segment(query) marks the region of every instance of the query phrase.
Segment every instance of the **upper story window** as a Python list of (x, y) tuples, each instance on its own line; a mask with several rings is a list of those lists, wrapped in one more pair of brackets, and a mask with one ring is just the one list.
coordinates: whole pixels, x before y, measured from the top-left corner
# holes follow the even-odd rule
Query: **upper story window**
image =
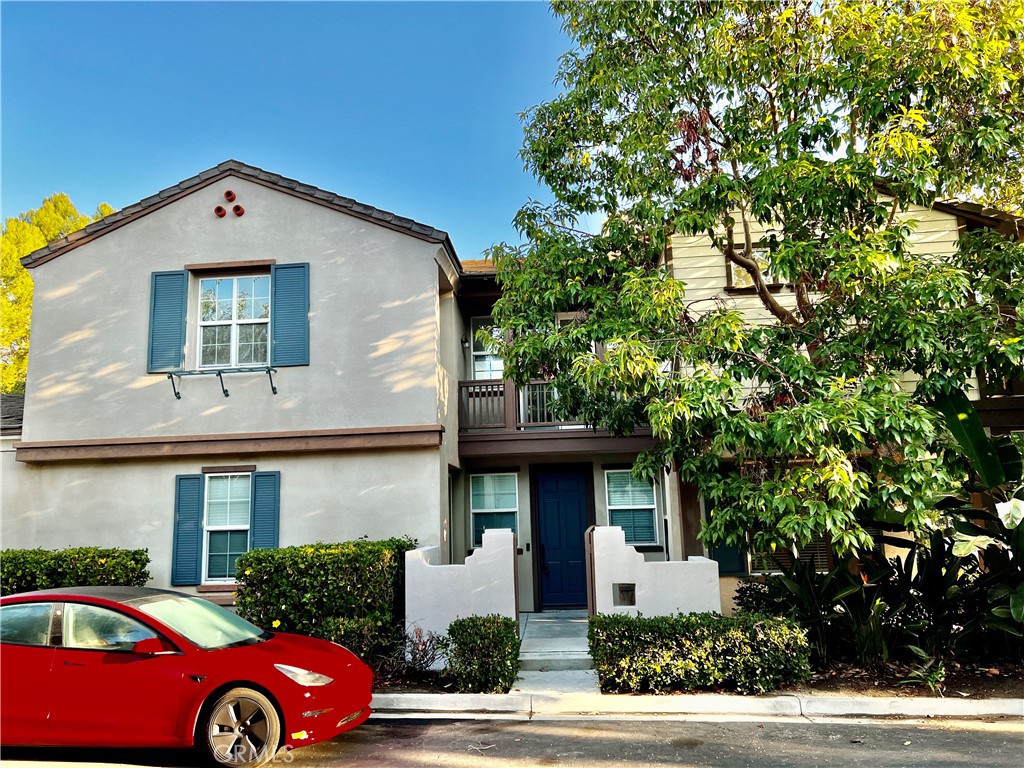
[[(748, 271), (726, 258), (727, 288), (738, 290), (754, 290), (753, 278)], [(783, 285), (784, 281), (772, 273), (768, 259), (769, 251), (766, 247), (753, 250), (754, 256), (766, 285), (771, 286), (778, 286)]]
[(199, 304), (199, 367), (229, 367), (267, 364), (269, 359), (269, 332), (271, 297), (269, 275), (207, 278), (200, 279)]
[(471, 321), (472, 378), (476, 380), (503, 379), (504, 364), (502, 358), (489, 352), (486, 346), (478, 337), (478, 331), (485, 330), (494, 339), (500, 339), (500, 329), (495, 326), (491, 317), (473, 317)]
[[(206, 369), (309, 365), (310, 264), (271, 264), (267, 274), (252, 274), (252, 263), (248, 273), (229, 274), (229, 263), (194, 265), (186, 269), (152, 273), (147, 370), (152, 373), (182, 371), (188, 366)], [(186, 355), (186, 339), (197, 347)]]

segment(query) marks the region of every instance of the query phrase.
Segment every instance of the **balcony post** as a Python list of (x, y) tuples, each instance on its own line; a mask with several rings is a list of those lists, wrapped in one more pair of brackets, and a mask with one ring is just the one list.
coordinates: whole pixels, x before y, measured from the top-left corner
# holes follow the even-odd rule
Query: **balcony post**
[(518, 424), (518, 404), (517, 391), (514, 383), (506, 378), (503, 382), (504, 394), (504, 411), (505, 429), (511, 431), (516, 431)]

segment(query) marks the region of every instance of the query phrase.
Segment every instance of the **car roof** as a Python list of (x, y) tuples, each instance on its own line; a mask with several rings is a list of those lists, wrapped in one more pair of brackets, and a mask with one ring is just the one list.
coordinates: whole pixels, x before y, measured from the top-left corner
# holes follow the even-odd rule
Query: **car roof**
[(39, 597), (53, 598), (60, 597), (98, 598), (114, 602), (123, 603), (140, 598), (161, 595), (168, 595), (183, 596), (180, 592), (145, 587), (123, 586), (84, 586), (80, 587), (65, 587), (6, 595), (4, 599), (16, 597), (20, 599)]

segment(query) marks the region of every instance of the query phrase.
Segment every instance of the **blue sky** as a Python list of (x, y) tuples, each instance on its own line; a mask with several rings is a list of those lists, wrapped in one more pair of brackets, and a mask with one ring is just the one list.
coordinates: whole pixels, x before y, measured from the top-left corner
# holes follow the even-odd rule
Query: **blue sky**
[(341, 3), (202, 3), (27, 3), (7, 1), (0, 6), (2, 97), (2, 217), (38, 206), (48, 193), (66, 191), (79, 209), (90, 214), (102, 200), (118, 209), (231, 157), (448, 230), (462, 259), (476, 258), (492, 243), (517, 239), (510, 222), (518, 207), (531, 197), (548, 199), (517, 157), (523, 134), (518, 112), (554, 96), (558, 58), (570, 45), (546, 3)]

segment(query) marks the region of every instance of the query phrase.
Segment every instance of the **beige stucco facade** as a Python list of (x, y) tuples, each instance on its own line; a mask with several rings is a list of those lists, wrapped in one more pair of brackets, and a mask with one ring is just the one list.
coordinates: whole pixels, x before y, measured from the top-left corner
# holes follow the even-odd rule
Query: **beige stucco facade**
[[(169, 586), (172, 554), (174, 486), (175, 475), (198, 473), (203, 465), (214, 463), (203, 457), (170, 460), (78, 462), (59, 465), (15, 464), (11, 450), (2, 453), (4, 477), (2, 547), (58, 549), (75, 546), (147, 548), (151, 559), (150, 569), (153, 585)], [(365, 536), (374, 539), (405, 535), (424, 543), (436, 543), (438, 534), (437, 509), (423, 489), (434, 490), (439, 483), (436, 450), (366, 453), (216, 457), (217, 465), (255, 464), (260, 471), (280, 471), (280, 546), (345, 541)]]
[[(176, 476), (223, 470), (280, 472), (279, 545), (408, 535), (424, 545), (440, 545), (449, 534), (448, 469), (458, 463), (456, 399), (460, 359), (460, 323), (452, 295), (459, 276), (453, 251), (437, 240), (361, 217), (240, 175), (226, 175), (34, 267), (35, 297), (32, 343), (22, 435), (5, 437), (2, 456), (3, 514), (0, 535), (4, 547), (124, 546), (148, 548), (154, 586), (170, 585)], [(199, 280), (204, 276), (268, 274), (270, 264), (309, 263), (309, 364), (275, 369), (274, 395), (266, 372), (225, 372), (222, 385), (216, 374), (175, 377), (178, 400), (166, 373), (147, 373), (152, 272), (189, 270), (183, 371), (197, 370)], [(231, 189), (245, 214), (217, 217), (213, 210)], [(235, 452), (230, 438), (253, 438)], [(188, 441), (204, 438), (208, 453)]]
[[(23, 439), (27, 442), (69, 439), (217, 434), (439, 423), (439, 253), (436, 245), (243, 179), (230, 178), (180, 199), (32, 270), (35, 298)], [(146, 374), (151, 273), (206, 263), (244, 263), (256, 260), (310, 263), (310, 366), (279, 369), (274, 378), (280, 394), (272, 395), (265, 374), (235, 374), (225, 380), (231, 396), (225, 399), (215, 376), (185, 378), (180, 385), (182, 400), (175, 400), (165, 374)], [(185, 369), (196, 369), (198, 278), (189, 280), (189, 309), (185, 343)], [(211, 212), (230, 188), (245, 207), (245, 216), (217, 218)], [(266, 272), (266, 267), (240, 268), (239, 274)]]

